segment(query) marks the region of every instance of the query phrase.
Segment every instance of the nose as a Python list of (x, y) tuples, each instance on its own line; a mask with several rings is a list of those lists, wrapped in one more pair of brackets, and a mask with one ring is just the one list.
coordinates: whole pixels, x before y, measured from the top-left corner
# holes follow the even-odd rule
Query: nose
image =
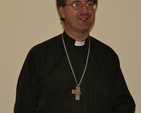
[(82, 7), (82, 11), (86, 13), (88, 12), (88, 10), (86, 6), (84, 4)]

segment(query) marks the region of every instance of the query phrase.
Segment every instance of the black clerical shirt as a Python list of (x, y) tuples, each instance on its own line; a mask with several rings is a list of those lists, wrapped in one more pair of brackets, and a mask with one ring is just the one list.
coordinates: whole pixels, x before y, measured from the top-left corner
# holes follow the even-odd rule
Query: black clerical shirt
[[(81, 84), (80, 85), (81, 89), (81, 93), (80, 100), (75, 100), (75, 96), (72, 92), (72, 89), (75, 89), (76, 85), (74, 78), (67, 59), (63, 45), (61, 35), (57, 36), (33, 47), (28, 54), (21, 71), (18, 82), (17, 86), (16, 103), (15, 101), (14, 113), (134, 113), (135, 105), (134, 101), (128, 89), (121, 71), (119, 62), (118, 57), (114, 51), (109, 47), (101, 42), (92, 37), (89, 36), (91, 45), (90, 50), (90, 54), (87, 69)], [(79, 81), (82, 75), (84, 68), (86, 60), (88, 49), (88, 37), (85, 41), (85, 46), (74, 46), (75, 41), (64, 32), (63, 34), (66, 46), (77, 80)]]

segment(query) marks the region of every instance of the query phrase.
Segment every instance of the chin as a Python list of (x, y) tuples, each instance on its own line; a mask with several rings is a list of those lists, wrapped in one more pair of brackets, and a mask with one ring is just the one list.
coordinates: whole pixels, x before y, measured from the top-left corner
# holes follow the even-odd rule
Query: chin
[(82, 27), (84, 26), (80, 27), (80, 30), (83, 31), (89, 31), (90, 27)]

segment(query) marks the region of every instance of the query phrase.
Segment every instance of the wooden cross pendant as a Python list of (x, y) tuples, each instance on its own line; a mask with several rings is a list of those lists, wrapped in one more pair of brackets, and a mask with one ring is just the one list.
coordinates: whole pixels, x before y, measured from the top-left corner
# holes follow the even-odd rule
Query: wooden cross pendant
[(78, 86), (77, 85), (75, 90), (72, 90), (72, 94), (75, 94), (75, 100), (80, 100), (81, 90), (80, 92), (80, 87)]

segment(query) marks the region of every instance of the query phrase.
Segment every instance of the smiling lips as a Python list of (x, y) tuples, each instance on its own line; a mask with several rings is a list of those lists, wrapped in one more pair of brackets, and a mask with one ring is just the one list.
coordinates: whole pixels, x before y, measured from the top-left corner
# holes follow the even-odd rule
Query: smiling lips
[(89, 18), (81, 18), (81, 20), (87, 20)]
[(82, 21), (87, 20), (90, 18), (86, 17), (80, 17), (79, 20), (84, 20)]
[(90, 18), (90, 17), (91, 16), (87, 14), (85, 15), (79, 15), (78, 19), (80, 20), (84, 20), (82, 21), (87, 20)]

